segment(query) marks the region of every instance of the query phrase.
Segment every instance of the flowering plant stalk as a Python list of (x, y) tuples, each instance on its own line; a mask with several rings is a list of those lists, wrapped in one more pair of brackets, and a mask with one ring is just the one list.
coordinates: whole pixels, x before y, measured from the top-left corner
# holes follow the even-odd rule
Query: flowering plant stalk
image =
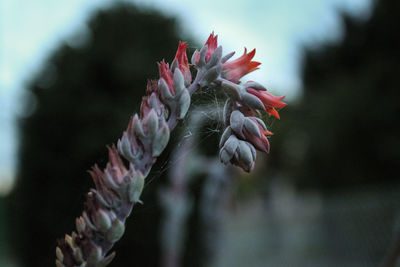
[[(180, 42), (175, 58), (170, 65), (163, 60), (158, 65), (160, 77), (157, 81), (148, 81), (146, 93), (141, 102), (140, 113), (131, 117), (126, 130), (118, 141), (116, 146), (108, 147), (109, 161), (102, 171), (96, 164), (90, 172), (96, 187), (88, 193), (82, 216), (76, 219), (76, 231), (59, 241), (56, 250), (56, 266), (107, 266), (115, 256), (115, 252), (108, 254), (113, 246), (124, 234), (126, 220), (136, 203), (141, 203), (140, 197), (147, 177), (153, 165), (168, 143), (171, 131), (175, 128), (179, 120), (184, 118), (190, 106), (191, 96), (195, 91), (204, 87), (222, 88), (228, 96), (224, 110), (224, 119), (226, 126), (220, 142), (220, 158), (223, 163), (236, 165), (249, 172), (253, 169), (256, 156), (256, 149), (269, 152), (268, 136), (272, 135), (260, 118), (260, 111), (265, 111), (269, 114), (279, 118), (276, 108), (283, 108), (286, 104), (281, 101), (284, 97), (276, 97), (268, 93), (263, 86), (255, 82), (241, 83), (240, 78), (256, 69), (261, 64), (252, 60), (256, 51), (246, 52), (236, 60), (229, 61), (234, 52), (222, 57), (222, 47), (217, 45), (217, 37), (212, 33), (200, 51), (196, 50), (192, 57), (191, 62), (197, 72), (193, 81), (186, 52), (187, 44)], [(129, 162), (129, 166), (125, 166), (121, 156)]]

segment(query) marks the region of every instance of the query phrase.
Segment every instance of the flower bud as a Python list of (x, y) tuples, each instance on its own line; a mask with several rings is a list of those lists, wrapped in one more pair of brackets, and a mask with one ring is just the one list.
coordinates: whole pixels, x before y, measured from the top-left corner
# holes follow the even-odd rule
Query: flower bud
[(179, 44), (178, 49), (172, 64), (171, 66), (171, 70), (175, 72), (178, 68), (180, 70), (183, 75), (185, 84), (187, 87), (191, 82), (192, 78), (191, 77), (190, 66), (189, 68), (188, 60), (186, 52), (187, 44), (186, 42), (179, 42)]
[(251, 166), (255, 163), (254, 162), (253, 154), (250, 148), (251, 146), (252, 145), (244, 141), (240, 141), (239, 143), (238, 150), (238, 154), (237, 161), (243, 164), (247, 170), (247, 166)]
[(175, 93), (173, 87), (173, 76), (172, 72), (169, 67), (168, 63), (167, 63), (163, 60), (162, 62), (158, 64), (159, 70), (159, 76), (164, 79), (172, 95), (176, 94)]
[(245, 118), (243, 114), (239, 111), (238, 110), (234, 110), (231, 114), (230, 119), (230, 126), (231, 128), (239, 137), (244, 138), (244, 136), (242, 130), (244, 124)]
[[(114, 190), (118, 190), (119, 188), (119, 186), (114, 179), (114, 178), (110, 170), (110, 167), (109, 167), (105, 169), (103, 174), (102, 176), (102, 180), (105, 184), (107, 188), (110, 188)], [(98, 171), (100, 172), (99, 168)]]
[(182, 93), (179, 99), (178, 104), (178, 110), (179, 108), (178, 117), (179, 119), (183, 119), (187, 112), (190, 106), (191, 100), (190, 94), (186, 88)]
[(62, 262), (64, 258), (64, 256), (60, 248), (58, 246), (56, 249), (56, 256), (59, 261)]
[(241, 102), (247, 106), (248, 106), (253, 109), (265, 110), (265, 108), (262, 101), (257, 97), (253, 95), (246, 92), (241, 91)]
[(138, 155), (134, 154), (132, 150), (132, 145), (130, 141), (129, 140), (128, 134), (125, 132), (124, 131), (122, 138), (119, 140), (118, 141), (117, 146), (119, 151), (124, 158), (131, 162), (135, 161), (138, 157)]
[(96, 220), (98, 229), (103, 232), (106, 232), (111, 226), (111, 221), (110, 217), (106, 212), (101, 209), (100, 208), (97, 212), (97, 216)]
[(158, 117), (154, 109), (152, 109), (144, 120), (144, 124), (147, 128), (147, 136), (149, 137), (153, 137), (158, 129)]
[(196, 49), (193, 53), (192, 57), (191, 58), (191, 63), (194, 65), (196, 65), (196, 60), (197, 60), (199, 56), (199, 52), (200, 53), (198, 49)]
[(93, 263), (97, 263), (101, 260), (102, 256), (102, 251), (101, 247), (95, 246), (94, 246), (91, 251), (90, 253), (87, 261)]
[(238, 146), (239, 140), (233, 135), (231, 135), (223, 145), (221, 149), (220, 150), (220, 158), (222, 163), (227, 164), (231, 160), (235, 153)]
[(158, 81), (158, 85), (161, 95), (164, 100), (169, 100), (173, 98), (171, 91), (166, 82), (163, 78), (160, 78)]
[(182, 92), (185, 87), (184, 82), (184, 77), (182, 73), (179, 68), (177, 68), (174, 73), (173, 79), (174, 81), (174, 90), (176, 95), (179, 96), (181, 92)]
[(137, 114), (135, 114), (133, 118), (132, 124), (132, 128), (133, 128), (135, 134), (139, 137), (145, 137), (143, 129), (142, 124)]
[(208, 47), (208, 45), (204, 45), (200, 50), (201, 51), (197, 54), (197, 58), (195, 59), (196, 63), (197, 66), (200, 67), (204, 66), (206, 63), (205, 58), (207, 53)]
[(264, 110), (271, 116), (273, 116), (279, 119), (280, 118), (278, 113), (275, 108), (282, 108), (286, 106), (287, 104), (282, 101), (285, 97), (286, 96), (278, 97), (277, 97), (271, 94), (266, 91), (263, 91), (257, 90), (253, 88), (247, 88), (245, 89), (247, 93), (248, 94), (244, 93), (244, 95), (250, 95), (254, 96), (262, 103), (262, 107), (253, 107), (260, 110)]
[(254, 145), (254, 147), (261, 151), (269, 153), (270, 145), (267, 136), (270, 136), (274, 134), (266, 129), (264, 122), (260, 123), (258, 118), (251, 117), (247, 117), (245, 121), (245, 126), (243, 130), (243, 133), (245, 137), (245, 139)]
[(210, 68), (216, 65), (220, 62), (222, 55), (222, 46), (220, 46), (216, 48), (216, 49), (212, 54), (210, 61), (206, 64), (206, 68)]
[(140, 171), (137, 171), (136, 175), (134, 175), (132, 180), (130, 183), (129, 188), (128, 186), (129, 200), (132, 202), (137, 202), (142, 203), (139, 198), (140, 198), (144, 185), (144, 177)]
[[(84, 219), (85, 225), (91, 229), (91, 230), (96, 231), (98, 230), (96, 226), (93, 224), (88, 215), (85, 210), (84, 212), (83, 210), (82, 217)], [(68, 242), (66, 238), (67, 244)]]
[(70, 235), (66, 234), (65, 237), (65, 241), (68, 245), (70, 248), (74, 248), (76, 246), (74, 241)]
[(252, 134), (257, 137), (261, 137), (261, 132), (259, 127), (257, 123), (258, 122), (256, 122), (249, 118), (246, 118), (244, 121), (244, 125), (246, 129), (247, 130)]
[(227, 140), (220, 150), (220, 157), (221, 161), (225, 164), (230, 163), (237, 166), (241, 167), (244, 171), (249, 172), (253, 169), (256, 157), (256, 152), (253, 146), (249, 143), (245, 141), (238, 139), (235, 135), (231, 135)]
[(83, 233), (85, 231), (85, 227), (86, 227), (84, 219), (81, 217), (77, 218), (76, 219), (76, 228), (79, 234)]
[(116, 218), (117, 219), (113, 220), (111, 228), (110, 228), (106, 234), (106, 237), (109, 242), (114, 243), (119, 240), (122, 236), (125, 230), (125, 227), (123, 222)]
[(251, 81), (249, 81), (245, 83), (244, 86), (245, 89), (250, 88), (252, 88), (263, 91), (267, 91), (267, 90), (264, 86), (257, 82)]
[(219, 148), (221, 148), (225, 143), (229, 137), (230, 136), (232, 135), (232, 131), (230, 126), (228, 126), (224, 131), (221, 137), (219, 145)]
[[(211, 33), (205, 44), (201, 49), (200, 52), (195, 53), (192, 58), (192, 63), (200, 67), (204, 66), (205, 64), (209, 62), (215, 50), (217, 49), (218, 45), (218, 35), (214, 36), (214, 33)], [(222, 51), (221, 49), (221, 53), (222, 55)]]
[(169, 140), (170, 134), (169, 128), (167, 123), (164, 123), (164, 124), (161, 128), (156, 134), (154, 140), (153, 138), (152, 155), (154, 157), (156, 157), (160, 155), (167, 145)]

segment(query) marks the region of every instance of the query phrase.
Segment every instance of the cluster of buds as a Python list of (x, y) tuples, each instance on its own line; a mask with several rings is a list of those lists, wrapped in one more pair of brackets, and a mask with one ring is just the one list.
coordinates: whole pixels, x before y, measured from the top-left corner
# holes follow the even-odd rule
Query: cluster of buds
[(140, 118), (138, 114), (136, 114), (132, 117), (125, 132), (117, 144), (119, 153), (146, 176), (147, 176), (157, 157), (162, 153), (169, 141), (170, 131), (167, 121), (167, 112), (159, 97), (157, 83), (154, 81), (149, 81), (147, 85), (147, 91), (148, 95), (143, 98), (140, 111)]
[[(170, 137), (170, 132), (186, 114), (190, 105), (191, 95), (197, 88), (202, 79), (198, 76), (193, 84), (186, 52), (187, 43), (180, 43), (175, 58), (170, 66), (164, 60), (158, 64), (160, 77), (157, 81), (148, 81), (146, 93), (142, 100), (140, 108), (140, 114), (134, 114), (129, 121), (128, 126), (119, 140), (116, 147), (109, 148), (109, 162), (103, 172), (96, 165), (90, 173), (96, 188), (89, 191), (82, 216), (76, 219), (76, 231), (59, 241), (56, 250), (56, 266), (105, 266), (109, 264), (116, 253), (107, 254), (114, 244), (122, 237), (125, 229), (125, 221), (136, 203), (142, 203), (140, 197), (144, 186), (145, 180), (157, 158), (166, 147)], [(129, 163), (129, 167), (126, 167), (120, 156), (126, 159)]]
[(247, 74), (258, 69), (260, 63), (252, 60), (255, 54), (255, 49), (248, 53), (246, 48), (241, 57), (235, 60), (228, 61), (235, 53), (231, 53), (221, 58), (222, 52), (222, 47), (217, 45), (217, 36), (211, 34), (206, 43), (201, 50), (194, 53), (192, 61), (199, 69), (208, 68), (207, 74), (211, 76), (213, 80), (214, 86), (222, 88), (226, 93), (228, 98), (225, 104), (224, 113), (226, 128), (221, 138), (220, 145), (220, 159), (225, 164), (229, 163), (236, 165), (249, 172), (253, 169), (256, 158), (256, 149), (265, 152), (269, 152), (269, 144), (268, 137), (272, 135), (264, 123), (261, 119), (261, 110), (279, 119), (279, 115), (276, 109), (285, 107), (287, 103), (281, 102), (285, 97), (277, 97), (267, 92), (267, 89), (259, 83), (252, 81), (243, 83), (239, 80)]
[(64, 239), (59, 241), (56, 250), (56, 266), (106, 266), (111, 262), (116, 253), (112, 253), (107, 256), (104, 255), (113, 245), (117, 241), (122, 237), (125, 229), (125, 220), (131, 211), (131, 207), (134, 203), (138, 202), (144, 185), (144, 177), (140, 171), (136, 171), (131, 163), (129, 170), (125, 167), (120, 157), (116, 148), (109, 148), (109, 162), (103, 172), (95, 165), (93, 169), (89, 171), (97, 188), (89, 191), (82, 216), (76, 219), (76, 226), (77, 232), (72, 232), (72, 235), (66, 235)]
[[(132, 116), (127, 127), (117, 145), (109, 148), (109, 162), (102, 172), (96, 165), (90, 173), (97, 188), (89, 191), (82, 216), (76, 219), (76, 231), (59, 241), (56, 251), (56, 263), (58, 267), (67, 266), (105, 266), (110, 263), (115, 254), (108, 254), (114, 243), (122, 237), (125, 229), (125, 221), (136, 203), (141, 203), (140, 198), (146, 178), (157, 158), (167, 146), (171, 132), (188, 111), (193, 93), (203, 87), (212, 87), (226, 91), (228, 98), (224, 110), (226, 128), (220, 142), (220, 158), (225, 164), (229, 162), (240, 167), (246, 171), (252, 171), (256, 157), (256, 149), (269, 152), (268, 136), (272, 135), (260, 118), (260, 111), (265, 111), (270, 115), (279, 118), (276, 108), (283, 108), (286, 104), (281, 101), (284, 97), (276, 97), (268, 93), (264, 87), (255, 82), (241, 83), (240, 79), (245, 75), (257, 69), (260, 63), (251, 61), (255, 54), (255, 49), (248, 54), (246, 49), (244, 54), (236, 60), (229, 61), (234, 52), (222, 57), (222, 47), (218, 46), (217, 37), (212, 33), (200, 51), (196, 50), (191, 58), (191, 62), (198, 72), (193, 80), (186, 52), (187, 44), (180, 41), (176, 55), (171, 65), (162, 60), (158, 65), (160, 77), (157, 81), (148, 81), (146, 93), (142, 100), (139, 114)], [(129, 163), (127, 168), (120, 156), (126, 159)]]

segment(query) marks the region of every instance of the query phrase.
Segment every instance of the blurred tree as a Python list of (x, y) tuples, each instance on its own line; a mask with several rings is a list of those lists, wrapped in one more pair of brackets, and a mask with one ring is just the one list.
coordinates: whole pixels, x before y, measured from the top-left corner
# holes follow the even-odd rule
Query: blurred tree
[[(175, 20), (152, 11), (143, 11), (126, 4), (120, 4), (108, 10), (99, 11), (88, 23), (88, 31), (84, 34), (78, 35), (72, 40), (55, 51), (45, 65), (42, 72), (27, 86), (37, 104), (32, 114), (28, 117), (20, 120), (20, 143), (18, 177), (16, 188), (9, 200), (9, 221), (12, 226), (12, 244), (18, 260), (25, 266), (54, 266), (56, 239), (74, 230), (74, 220), (81, 212), (86, 192), (93, 184), (86, 170), (95, 163), (104, 166), (106, 158), (105, 145), (115, 143), (125, 128), (129, 119), (129, 115), (138, 110), (141, 97), (144, 93), (147, 79), (159, 77), (156, 62), (164, 58), (169, 61), (173, 59), (180, 38)], [(146, 207), (135, 207), (124, 236), (116, 246), (117, 256), (112, 266), (157, 266), (159, 259), (158, 231), (159, 206), (155, 186), (146, 186), (143, 198)]]
[(344, 35), (341, 41), (314, 48), (309, 48), (305, 51), (303, 71), (303, 81), (304, 93), (301, 101), (282, 111), (279, 134), (273, 142), (279, 142), (282, 148), (273, 150), (273, 154), (280, 153), (274, 160), (280, 169), (286, 169), (288, 176), (294, 178), (299, 187), (309, 187), (322, 189), (327, 191), (343, 187), (369, 184), (397, 182), (399, 176), (395, 174), (400, 162), (400, 128), (398, 121), (400, 114), (400, 92), (397, 79), (400, 75), (400, 37), (397, 32), (397, 28), (400, 23), (400, 2), (395, 0), (387, 0), (377, 2), (370, 18), (363, 20), (343, 15)]

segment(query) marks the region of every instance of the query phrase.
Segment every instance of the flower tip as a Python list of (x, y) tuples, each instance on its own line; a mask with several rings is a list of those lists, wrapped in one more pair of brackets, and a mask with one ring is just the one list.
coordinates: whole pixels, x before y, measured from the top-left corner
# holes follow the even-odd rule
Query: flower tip
[(275, 108), (283, 108), (287, 106), (288, 104), (282, 101), (285, 97), (286, 96), (281, 96), (283, 97), (277, 97), (277, 101), (278, 100), (275, 106)]
[(266, 110), (266, 111), (270, 117), (271, 116), (272, 116), (278, 119), (280, 119), (280, 118), (279, 114), (275, 108), (268, 106)]
[(264, 142), (264, 151), (262, 152), (269, 153), (270, 151), (270, 144), (268, 138), (264, 138), (267, 140)]
[(157, 62), (159, 69), (162, 68), (169, 68), (169, 64), (165, 62), (165, 58), (164, 60), (163, 58), (161, 62)]
[(187, 46), (187, 42), (185, 42), (179, 41), (178, 49), (186, 50)]
[(251, 60), (255, 55), (256, 51), (255, 47), (251, 52), (248, 53), (248, 55), (250, 58)]
[(218, 37), (218, 35), (215, 35), (213, 30), (212, 32), (209, 36), (206, 43), (216, 42)]
[(273, 136), (274, 135), (271, 131), (267, 130), (263, 130), (263, 135), (268, 136)]
[(251, 61), (250, 64), (250, 68), (255, 70), (259, 69), (258, 66), (262, 64), (261, 63), (256, 61)]
[(267, 138), (265, 138), (265, 140), (262, 144), (262, 146), (257, 147), (259, 150), (265, 153), (269, 153), (270, 149), (270, 144)]

